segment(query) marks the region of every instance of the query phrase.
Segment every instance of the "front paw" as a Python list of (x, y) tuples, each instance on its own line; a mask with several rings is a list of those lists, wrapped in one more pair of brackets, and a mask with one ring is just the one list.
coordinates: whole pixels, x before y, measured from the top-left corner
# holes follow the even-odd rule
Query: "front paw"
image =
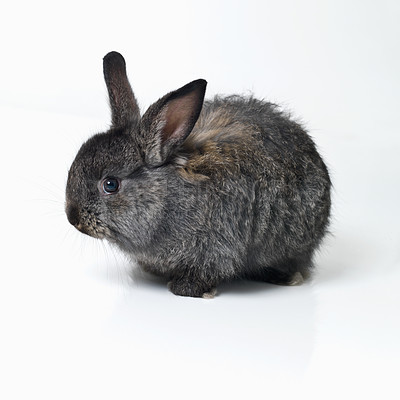
[(215, 287), (206, 284), (201, 282), (191, 282), (185, 279), (179, 278), (181, 279), (174, 279), (169, 282), (168, 285), (169, 290), (176, 295), (190, 297), (196, 297), (201, 298), (210, 299), (214, 298), (217, 292)]

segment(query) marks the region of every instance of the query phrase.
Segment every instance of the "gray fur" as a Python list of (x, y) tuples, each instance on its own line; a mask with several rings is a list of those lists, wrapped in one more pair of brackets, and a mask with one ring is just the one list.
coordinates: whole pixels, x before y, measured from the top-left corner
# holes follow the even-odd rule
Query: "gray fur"
[[(202, 80), (195, 81), (161, 98), (140, 118), (136, 101), (126, 77), (125, 62), (120, 54), (111, 52), (103, 60), (113, 119), (112, 128), (107, 132), (93, 136), (80, 149), (69, 172), (66, 194), (66, 213), (71, 223), (82, 232), (98, 238), (105, 238), (133, 257), (144, 270), (168, 278), (170, 290), (177, 295), (212, 298), (219, 282), (239, 278), (256, 279), (278, 284), (298, 284), (309, 275), (312, 267), (312, 256), (326, 232), (330, 211), (330, 179), (326, 168), (311, 139), (302, 126), (292, 120), (275, 105), (250, 97), (232, 96), (203, 102), (206, 82)], [(120, 188), (116, 194), (105, 194), (101, 186), (105, 177), (119, 178)]]

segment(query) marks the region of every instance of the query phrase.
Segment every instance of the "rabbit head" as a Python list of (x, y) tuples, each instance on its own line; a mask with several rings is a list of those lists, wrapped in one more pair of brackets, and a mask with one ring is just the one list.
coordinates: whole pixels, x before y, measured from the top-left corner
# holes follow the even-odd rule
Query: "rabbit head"
[(192, 82), (164, 96), (151, 106), (142, 117), (127, 77), (124, 58), (118, 53), (112, 52), (105, 56), (103, 62), (105, 82), (108, 90), (112, 117), (112, 123), (109, 131), (95, 135), (82, 145), (69, 171), (66, 192), (66, 212), (69, 222), (81, 232), (96, 238), (105, 238), (123, 247), (139, 247), (145, 244), (161, 222), (161, 217), (168, 186), (175, 177), (168, 165), (173, 162), (176, 151), (191, 131), (199, 116), (203, 103), (206, 86), (206, 81), (200, 79)]

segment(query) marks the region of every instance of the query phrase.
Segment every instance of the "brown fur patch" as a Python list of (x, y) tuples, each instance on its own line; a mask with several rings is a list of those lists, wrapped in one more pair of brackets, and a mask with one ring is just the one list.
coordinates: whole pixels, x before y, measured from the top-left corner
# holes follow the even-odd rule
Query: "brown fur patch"
[(234, 119), (234, 114), (223, 108), (220, 109), (209, 112), (207, 110), (203, 111), (193, 130), (184, 143), (182, 150), (186, 161), (180, 170), (181, 175), (188, 180), (203, 180), (216, 175), (226, 175), (238, 173), (240, 169), (241, 162), (250, 148), (254, 146), (254, 140), (251, 135), (252, 127)]
[(218, 141), (218, 139), (223, 137), (225, 139), (230, 136), (235, 137), (242, 135), (245, 127), (243, 123), (235, 120), (234, 115), (224, 108), (220, 108), (220, 109), (209, 112), (206, 111), (201, 113), (199, 118), (193, 130), (185, 142), (185, 146), (196, 148), (208, 141)]

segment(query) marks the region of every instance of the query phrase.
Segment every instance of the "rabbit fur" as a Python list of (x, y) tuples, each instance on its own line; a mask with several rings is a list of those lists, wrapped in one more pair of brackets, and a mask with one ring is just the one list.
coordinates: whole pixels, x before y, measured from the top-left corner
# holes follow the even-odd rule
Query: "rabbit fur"
[(313, 255), (327, 230), (329, 220), (331, 183), (327, 169), (312, 140), (301, 125), (293, 120), (276, 105), (253, 97), (231, 96), (204, 101), (206, 81), (200, 79), (164, 96), (152, 105), (141, 117), (138, 105), (127, 78), (124, 58), (118, 52), (110, 52), (103, 59), (104, 74), (110, 100), (112, 124), (108, 132), (95, 135), (82, 145), (69, 171), (66, 192), (66, 212), (69, 222), (82, 232), (96, 238), (107, 239), (133, 258), (145, 271), (168, 278), (170, 290), (177, 295), (197, 297), (213, 297), (220, 282), (240, 278), (251, 279), (284, 285), (298, 284), (310, 275)]

